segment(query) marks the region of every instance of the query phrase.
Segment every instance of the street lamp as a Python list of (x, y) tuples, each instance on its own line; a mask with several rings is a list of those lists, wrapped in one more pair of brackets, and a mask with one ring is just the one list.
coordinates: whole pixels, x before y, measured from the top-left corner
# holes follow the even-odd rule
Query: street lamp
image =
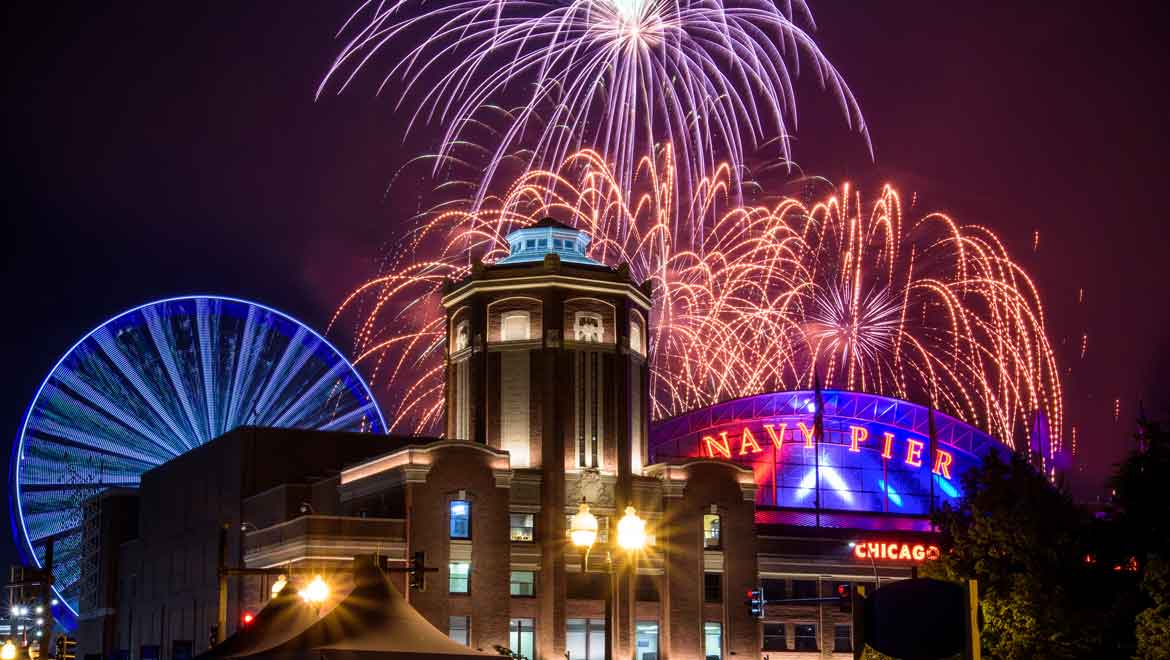
[[(636, 552), (643, 549), (646, 543), (645, 521), (640, 518), (633, 506), (626, 506), (625, 514), (618, 523), (616, 545), (627, 552), (628, 565), (636, 565)], [(570, 538), (574, 546), (584, 550), (582, 561), (582, 573), (588, 571), (588, 555), (597, 538), (598, 532), (598, 521), (591, 512), (587, 503), (583, 497), (578, 511), (570, 520)], [(607, 572), (610, 578), (605, 598), (606, 623), (605, 630), (605, 659), (611, 660), (613, 652), (614, 607), (613, 603), (618, 571), (614, 569), (611, 547), (612, 539), (606, 549), (607, 559)]]
[(0, 648), (0, 660), (14, 660), (17, 654), (17, 650), (15, 645), (11, 639), (5, 642), (2, 648)]
[(320, 575), (316, 575), (310, 583), (303, 589), (299, 593), (302, 598), (305, 602), (319, 607), (329, 596), (329, 587), (323, 580)]
[(273, 584), (272, 584), (270, 593), (271, 597), (275, 597), (284, 589), (287, 584), (287, 577), (281, 574)]

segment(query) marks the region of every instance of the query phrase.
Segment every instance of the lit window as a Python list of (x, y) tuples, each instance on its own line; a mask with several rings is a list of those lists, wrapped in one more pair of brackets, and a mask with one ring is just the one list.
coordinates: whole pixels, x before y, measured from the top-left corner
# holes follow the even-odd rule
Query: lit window
[(705, 514), (703, 519), (704, 541), (704, 549), (717, 549), (721, 548), (721, 520), (719, 514)]
[(530, 542), (534, 540), (534, 514), (520, 513), (510, 514), (510, 541)]
[(510, 594), (513, 596), (519, 596), (530, 597), (535, 595), (535, 572), (531, 571), (512, 571), (510, 579)]
[(582, 342), (586, 342), (599, 343), (603, 341), (604, 333), (604, 323), (601, 315), (594, 312), (576, 312), (575, 316), (574, 331), (574, 340)]
[(817, 630), (815, 624), (798, 624), (794, 626), (794, 634), (795, 650), (800, 651), (814, 651), (818, 650), (819, 646), (817, 638)]
[(710, 603), (717, 603), (722, 602), (722, 575), (719, 573), (708, 572), (704, 574), (704, 601)]
[(530, 317), (528, 311), (512, 311), (503, 314), (501, 327), (502, 341), (508, 341), (527, 340), (530, 336)]
[(469, 645), (470, 631), (470, 617), (464, 616), (451, 616), (449, 619), (449, 631), (448, 636), (452, 640), (465, 645)]
[(636, 321), (630, 323), (629, 335), (630, 349), (641, 355), (646, 354), (643, 345), (642, 328), (640, 323)]
[(635, 660), (657, 660), (658, 656), (658, 623), (655, 621), (638, 621), (636, 624), (636, 643)]
[(851, 626), (847, 624), (834, 625), (834, 652), (850, 652), (853, 650), (851, 633)]
[(460, 351), (466, 349), (469, 345), (469, 322), (465, 321), (461, 321), (457, 326), (455, 337), (455, 351)]
[(452, 500), (449, 505), (450, 517), (450, 538), (455, 539), (468, 539), (471, 537), (470, 514), (470, 503), (465, 500)]
[(785, 623), (765, 623), (763, 627), (763, 645), (762, 650), (767, 651), (780, 651), (787, 650), (785, 627)]
[(449, 593), (454, 594), (465, 594), (469, 593), (470, 579), (470, 562), (460, 561), (460, 562), (449, 562)]
[(509, 634), (509, 649), (523, 658), (530, 660), (534, 660), (534, 619), (528, 618), (510, 619)]
[(582, 619), (568, 618), (566, 622), (566, 647), (570, 660), (603, 660), (605, 656), (605, 624), (603, 619)]
[(706, 660), (720, 660), (722, 656), (722, 628), (721, 623), (715, 622), (706, 622), (704, 625), (704, 644)]

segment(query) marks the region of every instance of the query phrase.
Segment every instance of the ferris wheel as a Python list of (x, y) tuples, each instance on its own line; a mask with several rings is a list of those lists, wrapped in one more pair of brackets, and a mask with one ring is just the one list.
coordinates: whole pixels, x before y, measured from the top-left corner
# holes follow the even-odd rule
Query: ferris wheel
[(64, 354), (41, 384), (22, 421), (13, 449), (10, 476), (10, 508), (15, 542), (27, 561), (42, 565), (46, 548), (52, 542), (56, 618), (69, 628), (78, 614), (83, 546), (83, 504), (109, 488), (137, 488), (142, 473), (241, 425), (385, 433), (385, 422), (371, 392), (350, 363), (318, 333), (279, 311), (245, 300), (215, 296), (191, 296), (156, 301), (124, 312), (93, 329)]

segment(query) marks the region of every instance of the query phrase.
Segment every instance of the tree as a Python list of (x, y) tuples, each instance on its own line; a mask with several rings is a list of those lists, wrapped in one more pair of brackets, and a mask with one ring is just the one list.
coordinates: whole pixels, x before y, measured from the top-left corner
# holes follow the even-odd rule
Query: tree
[(935, 577), (956, 580), (971, 578), (978, 579), (984, 622), (982, 634), (983, 651), (988, 657), (1008, 659), (1040, 658), (1119, 657), (1104, 650), (1117, 647), (1108, 628), (1116, 598), (1109, 591), (1126, 579), (1103, 567), (1092, 544), (1098, 537), (1092, 518), (1065, 493), (1054, 487), (1023, 455), (1013, 455), (1008, 461), (991, 453), (979, 467), (963, 475), (964, 496), (957, 508), (945, 507), (934, 519), (943, 535), (944, 555), (925, 570)]

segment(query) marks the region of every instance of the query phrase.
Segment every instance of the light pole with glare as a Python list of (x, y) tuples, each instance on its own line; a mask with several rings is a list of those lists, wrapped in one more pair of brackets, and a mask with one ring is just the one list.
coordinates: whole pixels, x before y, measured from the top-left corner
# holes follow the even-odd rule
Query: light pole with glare
[[(624, 516), (618, 521), (616, 546), (625, 551), (625, 561), (620, 566), (636, 566), (638, 552), (646, 547), (645, 521), (639, 517), (633, 506), (626, 506)], [(588, 556), (598, 536), (598, 521), (591, 512), (587, 503), (583, 497), (578, 512), (572, 516), (570, 523), (570, 538), (573, 544), (584, 552), (582, 560), (582, 574), (588, 571)], [(606, 547), (608, 586), (605, 596), (606, 623), (605, 630), (605, 660), (613, 660), (613, 646), (615, 622), (614, 609), (614, 595), (619, 576), (619, 569), (615, 570), (613, 559), (613, 541), (609, 540)], [(631, 646), (636, 644), (631, 631), (629, 633)]]

